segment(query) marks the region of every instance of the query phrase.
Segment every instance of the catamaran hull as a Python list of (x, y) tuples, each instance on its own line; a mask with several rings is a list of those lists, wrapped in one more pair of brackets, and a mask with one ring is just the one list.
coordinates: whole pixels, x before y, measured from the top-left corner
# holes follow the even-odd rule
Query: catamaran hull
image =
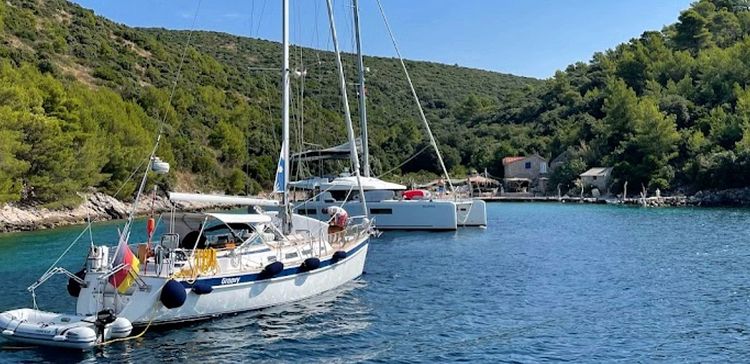
[[(149, 291), (137, 291), (119, 315), (128, 318), (135, 326), (169, 324), (206, 319), (228, 314), (255, 310), (302, 300), (329, 290), (334, 289), (362, 275), (369, 244), (366, 240), (348, 251), (346, 258), (336, 261), (331, 258), (322, 262), (319, 268), (308, 272), (298, 273), (299, 267), (287, 268), (272, 279), (257, 280), (257, 274), (217, 277), (199, 279), (194, 282), (180, 281), (187, 292), (187, 299), (181, 307), (170, 309), (163, 306), (159, 300), (161, 290), (168, 278), (144, 278), (145, 282), (153, 288)], [(192, 288), (199, 284), (211, 286), (213, 290), (206, 294), (196, 294)]]
[[(457, 206), (453, 201), (437, 200), (389, 200), (385, 201), (375, 201), (367, 203), (370, 214), (377, 229), (382, 230), (456, 230), (458, 225), (456, 210)], [(341, 206), (341, 203), (329, 203), (315, 201), (302, 204), (297, 207), (295, 212), (324, 221), (328, 220), (330, 216), (324, 212), (325, 208), (333, 206)], [(362, 216), (363, 212), (361, 204), (356, 201), (344, 203), (343, 207), (350, 216)]]
[(482, 200), (465, 200), (456, 202), (458, 226), (473, 227), (482, 227), (487, 226), (487, 221), (486, 202)]

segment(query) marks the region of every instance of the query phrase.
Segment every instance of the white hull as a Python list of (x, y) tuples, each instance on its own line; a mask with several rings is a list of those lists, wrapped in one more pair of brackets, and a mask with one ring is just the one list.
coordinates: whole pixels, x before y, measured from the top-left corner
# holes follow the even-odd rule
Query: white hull
[[(0, 332), (6, 340), (28, 344), (85, 350), (93, 347), (99, 343), (99, 339), (95, 325), (96, 317), (92, 316), (81, 316), (52, 313), (27, 308), (8, 311), (0, 313)], [(132, 328), (131, 322), (123, 318), (118, 318), (113, 322), (104, 326), (104, 340), (127, 337), (131, 332)]]
[[(328, 224), (314, 219), (294, 214), (292, 218), (293, 228), (288, 240), (280, 241), (275, 240), (262, 244), (251, 244), (248, 248), (218, 249), (204, 249), (199, 252), (215, 254), (214, 265), (197, 268), (201, 265), (199, 257), (184, 259), (173, 258), (180, 254), (174, 253), (160, 263), (153, 257), (149, 258), (139, 274), (139, 281), (122, 294), (118, 294), (106, 278), (110, 268), (98, 269), (101, 255), (108, 262), (107, 252), (90, 254), (89, 267), (85, 276), (86, 286), (82, 287), (78, 299), (76, 313), (82, 317), (98, 312), (103, 307), (113, 308), (118, 317), (125, 318), (137, 326), (173, 323), (205, 319), (227, 314), (260, 309), (304, 299), (338, 287), (360, 276), (363, 272), (367, 254), (370, 231), (369, 223), (348, 226), (344, 231), (328, 234)], [(261, 215), (212, 214), (223, 221), (236, 221), (263, 220)], [(189, 221), (188, 216), (175, 219)], [(269, 273), (268, 268), (273, 265), (277, 266)], [(221, 233), (215, 237), (227, 236)]]
[[(213, 291), (207, 294), (199, 295), (191, 291), (187, 282), (182, 282), (187, 291), (187, 300), (180, 308), (168, 309), (159, 304), (160, 289), (153, 289), (149, 292), (143, 291), (135, 292), (132, 299), (136, 303), (127, 305), (119, 315), (128, 319), (136, 326), (146, 325), (150, 322), (154, 324), (165, 324), (205, 319), (227, 314), (255, 310), (288, 303), (304, 299), (338, 287), (362, 275), (369, 245), (366, 240), (358, 246), (353, 248), (345, 259), (309, 272), (292, 274), (267, 280), (243, 282), (246, 278), (251, 279), (253, 275), (243, 275), (217, 276), (205, 279), (198, 279), (195, 283), (209, 284), (213, 286)], [(145, 278), (146, 283), (153, 287), (162, 287), (168, 278)], [(232, 284), (222, 284), (222, 282), (230, 282), (240, 276), (240, 283)], [(282, 275), (297, 268), (293, 267), (285, 269)]]
[[(370, 215), (377, 229), (384, 230), (456, 230), (458, 226), (457, 211), (457, 206), (453, 201), (439, 200), (386, 200), (382, 201), (368, 201), (367, 203)], [(301, 214), (321, 220), (326, 222), (330, 217), (322, 209), (333, 206), (342, 206), (350, 216), (362, 216), (363, 212), (361, 204), (357, 201), (352, 201), (342, 204), (338, 202), (330, 203), (314, 201), (296, 205), (295, 213)]]
[(471, 200), (461, 200), (456, 202), (458, 226), (465, 226), (469, 227), (473, 226), (482, 227), (487, 226), (487, 221), (486, 202), (482, 200), (475, 199)]

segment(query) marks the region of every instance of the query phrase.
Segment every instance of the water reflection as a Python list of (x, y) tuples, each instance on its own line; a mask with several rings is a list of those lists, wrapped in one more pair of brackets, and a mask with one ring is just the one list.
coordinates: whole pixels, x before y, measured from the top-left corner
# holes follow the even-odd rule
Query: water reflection
[[(279, 348), (280, 358), (303, 357), (304, 353), (298, 351), (294, 343), (322, 340), (336, 342), (347, 336), (365, 332), (372, 323), (372, 309), (355, 292), (368, 286), (366, 280), (358, 279), (336, 289), (305, 300), (271, 308), (228, 316), (178, 327), (153, 328), (141, 339), (110, 346), (90, 357), (85, 361), (140, 362), (144, 360), (184, 360), (195, 361), (203, 357), (212, 361), (245, 361), (251, 358), (267, 358), (272, 348)], [(142, 350), (148, 348), (160, 350)]]

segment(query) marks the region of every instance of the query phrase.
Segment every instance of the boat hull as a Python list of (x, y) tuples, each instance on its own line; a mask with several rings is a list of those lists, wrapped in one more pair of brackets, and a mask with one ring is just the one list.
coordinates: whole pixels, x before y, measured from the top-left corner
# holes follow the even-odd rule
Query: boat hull
[[(159, 303), (160, 289), (167, 282), (167, 278), (143, 277), (146, 283), (154, 289), (135, 292), (119, 315), (129, 319), (135, 326), (169, 324), (206, 319), (223, 315), (260, 309), (305, 299), (323, 292), (334, 289), (362, 275), (368, 248), (367, 239), (347, 251), (347, 258), (335, 261), (330, 258), (322, 262), (319, 268), (306, 272), (299, 272), (299, 267), (287, 268), (274, 278), (259, 280), (256, 274), (220, 276), (203, 279), (198, 278), (195, 282), (181, 281), (187, 293), (187, 298), (180, 308), (168, 309)], [(190, 288), (198, 284), (211, 286), (213, 290), (207, 294), (197, 294)]]
[(473, 227), (483, 227), (487, 226), (487, 221), (486, 202), (482, 200), (475, 199), (471, 200), (461, 200), (456, 202), (458, 226)]
[[(382, 230), (456, 230), (458, 226), (456, 210), (457, 206), (452, 201), (438, 200), (388, 200), (384, 201), (368, 201), (367, 205), (372, 219), (377, 229)], [(317, 201), (313, 201), (300, 204), (296, 206), (295, 212), (324, 221), (330, 218), (324, 211), (325, 207), (340, 206), (344, 208), (350, 216), (363, 216), (363, 210), (360, 202), (356, 201), (347, 202), (342, 205), (338, 203), (329, 203)]]
[[(0, 313), (0, 336), (9, 341), (35, 345), (84, 350), (90, 349), (100, 343), (96, 327), (94, 323), (96, 319), (94, 316), (85, 316), (69, 315), (46, 312), (28, 308), (23, 308)], [(131, 332), (132, 328), (131, 322), (121, 317), (103, 327), (104, 340), (127, 337)]]

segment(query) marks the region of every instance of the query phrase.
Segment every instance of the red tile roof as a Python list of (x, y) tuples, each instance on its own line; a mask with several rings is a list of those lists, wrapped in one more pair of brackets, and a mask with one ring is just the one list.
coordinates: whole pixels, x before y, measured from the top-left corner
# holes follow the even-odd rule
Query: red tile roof
[(519, 156), (516, 156), (512, 157), (505, 157), (502, 159), (502, 163), (503, 165), (507, 165), (521, 160), (525, 159), (525, 157)]

